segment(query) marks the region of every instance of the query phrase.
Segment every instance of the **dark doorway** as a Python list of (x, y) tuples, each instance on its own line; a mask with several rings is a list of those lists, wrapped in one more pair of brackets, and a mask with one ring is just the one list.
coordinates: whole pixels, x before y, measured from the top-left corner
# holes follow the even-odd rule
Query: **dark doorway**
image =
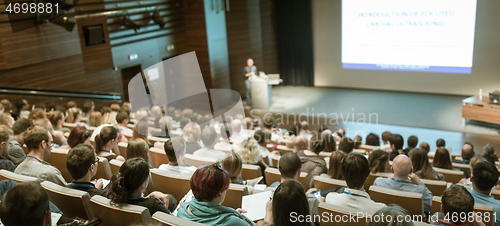
[(142, 68), (140, 64), (139, 65), (131, 66), (132, 67), (123, 68), (121, 71), (122, 81), (123, 89), (123, 93), (122, 97), (124, 101), (128, 101), (129, 100), (128, 85), (131, 79), (135, 76), (140, 73), (142, 73)]

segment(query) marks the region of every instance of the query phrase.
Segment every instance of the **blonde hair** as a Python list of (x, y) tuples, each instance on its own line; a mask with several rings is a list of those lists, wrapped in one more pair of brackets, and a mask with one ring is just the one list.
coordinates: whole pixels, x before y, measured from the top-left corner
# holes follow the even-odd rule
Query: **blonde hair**
[(142, 120), (138, 122), (134, 128), (133, 131), (132, 139), (141, 139), (149, 143), (148, 137), (149, 129), (149, 125), (147, 121), (142, 121)]
[(110, 108), (112, 112), (113, 111), (118, 112), (120, 109), (120, 105), (116, 103), (112, 104), (111, 104)]
[(227, 154), (225, 158), (221, 161), (221, 167), (228, 172), (230, 179), (232, 183), (241, 181), (242, 165), (242, 158), (238, 154), (233, 151), (231, 153)]
[(240, 143), (240, 148), (237, 153), (241, 156), (243, 163), (244, 164), (255, 164), (257, 163), (256, 158), (259, 153), (259, 150), (257, 142), (253, 139), (249, 139), (245, 142)]
[(199, 143), (201, 139), (201, 133), (200, 126), (195, 122), (190, 122), (186, 124), (182, 131), (183, 137), (186, 141), (187, 142)]
[(102, 116), (101, 112), (95, 111), (89, 115), (89, 126), (93, 127), (97, 127), (101, 125), (102, 123)]
[(65, 122), (70, 123), (75, 123), (75, 122), (79, 115), (83, 114), (82, 113), (81, 109), (77, 108), (69, 108), (67, 111), (67, 116), (65, 120)]
[(295, 141), (296, 137), (297, 136), (294, 135), (290, 136), (287, 140), (286, 147), (290, 149), (293, 149), (295, 146)]
[(149, 151), (149, 147), (146, 141), (140, 138), (130, 140), (127, 146), (127, 159), (130, 159), (136, 157), (140, 157), (142, 158), (151, 165), (151, 163), (149, 163), (149, 154), (148, 156)]
[(116, 120), (116, 118), (117, 112), (113, 111), (112, 112), (104, 113), (103, 117), (102, 118), (102, 124), (115, 124)]

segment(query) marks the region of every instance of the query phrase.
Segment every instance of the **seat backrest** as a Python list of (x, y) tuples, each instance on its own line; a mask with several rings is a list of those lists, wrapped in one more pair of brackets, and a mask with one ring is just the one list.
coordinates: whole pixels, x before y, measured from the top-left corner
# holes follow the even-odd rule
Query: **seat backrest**
[[(320, 224), (322, 226), (332, 226), (336, 225), (355, 226), (366, 226), (368, 223), (370, 218), (366, 216), (362, 215), (357, 215), (348, 211), (342, 210), (337, 207), (325, 202), (320, 202), (318, 209), (319, 216), (327, 216), (329, 217), (327, 221), (321, 221)], [(350, 221), (346, 220), (346, 222), (341, 222), (341, 223), (334, 219), (350, 219), (353, 214), (354, 216), (355, 221)]]
[(190, 179), (191, 175), (182, 174), (174, 173), (157, 169), (151, 169), (151, 177), (155, 186), (155, 190), (165, 193), (172, 194), (177, 200), (181, 200), (184, 196), (190, 189)]
[(434, 170), (439, 173), (442, 173), (445, 179), (445, 181), (450, 182), (454, 184), (458, 183), (463, 177), (463, 172), (458, 170), (451, 170), (434, 167), (433, 168)]
[(122, 156), (126, 159), (127, 159), (127, 151), (128, 143), (120, 142), (119, 144), (118, 142), (118, 147), (119, 153), (116, 153)]
[(95, 216), (100, 219), (100, 226), (128, 225), (147, 225), (152, 223), (151, 218), (149, 211), (146, 207), (140, 206), (135, 205), (125, 204), (118, 206), (111, 204), (110, 200), (106, 198), (99, 195), (96, 195), (91, 198), (91, 206)]
[(109, 163), (107, 159), (102, 157), (98, 157), (99, 159), (99, 161), (96, 175), (92, 178), (94, 179), (98, 179), (103, 178), (109, 180), (111, 179), (112, 174)]
[[(493, 212), (494, 210), (492, 206), (479, 204), (475, 203), (474, 206), (474, 212), (476, 212), (476, 214), (481, 214), (479, 219), (482, 219), (486, 221), (484, 222), (485, 226), (493, 226), (494, 221), (495, 217), (494, 218)], [(442, 196), (434, 196), (432, 202), (432, 214), (436, 213), (437, 212), (441, 212), (441, 204), (442, 204), (441, 200)], [(470, 226), (471, 226), (475, 225), (473, 223), (468, 221), (464, 223)], [(491, 220), (488, 221), (487, 217), (488, 215)]]
[(447, 182), (445, 181), (429, 180), (425, 179), (421, 179), (421, 180), (432, 193), (434, 195), (438, 196), (442, 196), (447, 187)]
[(330, 157), (332, 153), (333, 152), (325, 152), (323, 151), (319, 153), (319, 156), (323, 158)]
[(376, 202), (381, 202), (387, 204), (396, 204), (402, 207), (408, 211), (410, 215), (423, 215), (423, 203), (422, 194), (418, 193), (402, 191), (391, 189), (381, 187), (372, 185), (369, 189), (369, 194), (372, 200)]
[(185, 164), (188, 165), (198, 167), (203, 164), (206, 163), (213, 163), (217, 162), (217, 159), (205, 157), (197, 156), (195, 156), (191, 154), (185, 154), (184, 161)]
[(327, 190), (336, 188), (340, 186), (347, 186), (346, 182), (343, 180), (332, 179), (332, 178), (325, 176), (315, 176), (313, 180), (314, 185), (314, 189), (315, 188), (319, 190)]
[[(265, 171), (266, 184), (269, 186), (275, 182), (280, 182), (281, 180), (281, 174), (277, 168), (275, 168), (267, 167)], [(304, 189), (307, 189), (308, 185), (307, 186), (307, 181), (306, 179), (307, 173), (301, 172), (300, 176), (298, 181), (301, 183)]]
[(254, 179), (259, 177), (262, 176), (261, 170), (260, 166), (256, 165), (244, 164), (242, 164), (242, 172), (241, 176), (243, 180)]
[(63, 177), (66, 181), (73, 181), (73, 179), (67, 168), (66, 164), (66, 160), (68, 152), (68, 150), (62, 149), (52, 149), (50, 157), (48, 161), (48, 163), (57, 168), (61, 173)]
[(124, 162), (114, 159), (109, 162), (110, 168), (112, 175), (116, 175), (118, 173), (121, 166)]
[(472, 170), (471, 166), (468, 164), (452, 163), (453, 168), (456, 168), (463, 169), (467, 170), (469, 177), (470, 177)]
[(267, 156), (271, 158), (272, 166), (277, 168), (279, 163), (280, 156), (273, 155), (269, 155)]
[(76, 123), (68, 123), (64, 122), (62, 126), (62, 127), (67, 128), (71, 130), (72, 130), (78, 126)]
[(388, 177), (392, 174), (390, 173), (384, 173), (380, 172), (375, 174), (370, 173), (366, 180), (365, 179), (364, 187), (366, 191), (374, 182), (376, 178), (381, 177)]
[(94, 148), (95, 150), (96, 147), (95, 140), (91, 139), (90, 140), (89, 139), (90, 143)]
[(157, 211), (152, 217), (152, 221), (154, 225), (169, 226), (206, 226), (206, 224), (204, 224), (179, 218), (163, 212)]
[(233, 184), (231, 183), (228, 190), (227, 190), (225, 199), (221, 205), (228, 207), (235, 208), (233, 209), (241, 208), (242, 201), (242, 197), (246, 195), (248, 195), (248, 190), (247, 186), (243, 185)]
[(362, 149), (369, 153), (374, 150), (380, 148), (377, 146), (368, 145), (364, 144), (361, 144), (359, 147), (359, 149)]
[(47, 192), (49, 196), (50, 201), (56, 205), (64, 214), (65, 217), (73, 218), (76, 217), (89, 220), (94, 219), (94, 214), (91, 207), (90, 202), (90, 196), (87, 192), (79, 190), (61, 186), (49, 181), (45, 181), (40, 184)]
[(149, 152), (153, 166), (153, 167), (157, 168), (162, 164), (168, 164), (169, 162), (168, 158), (164, 150), (158, 148), (154, 148), (154, 147), (149, 149)]
[(277, 145), (277, 148), (276, 149), (280, 152), (282, 153), (293, 152), (293, 149), (286, 147), (288, 146), (282, 145)]
[(8, 179), (12, 180), (18, 183), (23, 182), (37, 182), (41, 181), (39, 179), (35, 177), (27, 176), (15, 173), (7, 170), (1, 169), (0, 172), (0, 181)]

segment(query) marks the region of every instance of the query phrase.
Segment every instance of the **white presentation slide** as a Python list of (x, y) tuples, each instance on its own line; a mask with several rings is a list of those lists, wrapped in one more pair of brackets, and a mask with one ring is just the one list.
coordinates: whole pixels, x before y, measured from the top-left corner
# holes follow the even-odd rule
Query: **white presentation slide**
[(344, 69), (383, 70), (414, 71), (429, 72), (470, 74), (472, 68), (475, 24), (477, 0), (342, 0), (342, 63)]

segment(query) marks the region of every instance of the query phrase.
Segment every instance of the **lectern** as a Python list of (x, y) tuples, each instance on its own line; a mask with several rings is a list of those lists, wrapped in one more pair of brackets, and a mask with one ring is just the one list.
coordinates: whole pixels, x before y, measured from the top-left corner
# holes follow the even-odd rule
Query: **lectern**
[(251, 87), (252, 107), (254, 108), (265, 109), (269, 108), (272, 104), (272, 85), (278, 85), (281, 81), (278, 74), (262, 75), (261, 76), (257, 76), (253, 75), (251, 78)]

